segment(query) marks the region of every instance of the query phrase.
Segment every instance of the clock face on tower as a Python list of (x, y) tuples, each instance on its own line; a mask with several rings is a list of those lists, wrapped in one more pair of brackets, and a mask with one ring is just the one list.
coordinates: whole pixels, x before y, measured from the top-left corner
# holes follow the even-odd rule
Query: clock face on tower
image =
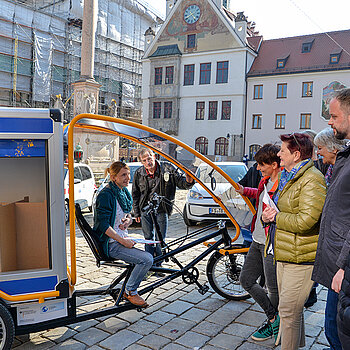
[(184, 13), (184, 19), (186, 23), (191, 24), (195, 23), (199, 19), (200, 15), (200, 8), (196, 5), (189, 5), (191, 6), (187, 7)]

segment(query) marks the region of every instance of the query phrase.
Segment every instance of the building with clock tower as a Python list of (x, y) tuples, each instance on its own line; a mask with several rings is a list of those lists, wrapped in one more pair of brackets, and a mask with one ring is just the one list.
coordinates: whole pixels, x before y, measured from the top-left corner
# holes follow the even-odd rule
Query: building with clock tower
[(241, 160), (243, 155), (245, 126), (244, 122), (246, 94), (246, 76), (256, 56), (261, 39), (254, 30), (254, 23), (249, 22), (243, 13), (234, 14), (231, 10), (229, 0), (167, 0), (167, 19), (156, 35), (152, 30), (147, 30), (145, 52), (143, 60), (143, 81), (142, 88), (143, 110), (143, 123), (174, 136), (178, 138), (214, 160)]

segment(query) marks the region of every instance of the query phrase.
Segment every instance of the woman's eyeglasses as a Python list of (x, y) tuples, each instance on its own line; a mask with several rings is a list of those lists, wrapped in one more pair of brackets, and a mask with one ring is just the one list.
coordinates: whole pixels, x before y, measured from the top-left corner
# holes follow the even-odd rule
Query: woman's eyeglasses
[(301, 148), (300, 144), (297, 139), (294, 132), (292, 133), (290, 133), (289, 136), (293, 136), (293, 138), (298, 146), (300, 148)]

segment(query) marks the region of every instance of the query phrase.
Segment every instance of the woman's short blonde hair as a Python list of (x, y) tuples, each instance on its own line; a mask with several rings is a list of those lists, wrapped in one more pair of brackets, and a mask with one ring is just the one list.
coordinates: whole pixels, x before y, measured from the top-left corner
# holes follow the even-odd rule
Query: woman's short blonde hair
[(113, 162), (108, 168), (106, 168), (105, 172), (105, 176), (106, 178), (107, 174), (110, 174), (110, 176), (115, 176), (119, 173), (121, 169), (125, 168), (129, 170), (130, 170), (128, 165), (126, 163), (119, 161), (115, 161), (117, 162)]

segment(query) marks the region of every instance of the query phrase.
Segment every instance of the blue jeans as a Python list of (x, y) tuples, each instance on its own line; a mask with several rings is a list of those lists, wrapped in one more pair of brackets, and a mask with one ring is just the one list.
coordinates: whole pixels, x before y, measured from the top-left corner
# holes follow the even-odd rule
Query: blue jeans
[(330, 346), (330, 350), (342, 350), (342, 348), (339, 337), (338, 338), (337, 318), (338, 293), (337, 293), (331, 289), (328, 289), (327, 299), (325, 311), (325, 334)]
[[(153, 223), (152, 219), (150, 215), (151, 214), (147, 214), (141, 213), (141, 224), (143, 232), (145, 239), (154, 240), (158, 240)], [(168, 215), (165, 213), (157, 213), (156, 218), (160, 228), (161, 235), (165, 240), (168, 224)], [(161, 255), (161, 248), (160, 244), (153, 245), (145, 244), (145, 250), (150, 253), (153, 257)]]
[(127, 263), (130, 263), (135, 265), (130, 276), (129, 280), (127, 281), (126, 288), (127, 291), (136, 291), (140, 284), (143, 279), (153, 263), (153, 257), (149, 253), (136, 248), (127, 248), (118, 242), (114, 241), (109, 243), (109, 256), (115, 259), (121, 260)]

